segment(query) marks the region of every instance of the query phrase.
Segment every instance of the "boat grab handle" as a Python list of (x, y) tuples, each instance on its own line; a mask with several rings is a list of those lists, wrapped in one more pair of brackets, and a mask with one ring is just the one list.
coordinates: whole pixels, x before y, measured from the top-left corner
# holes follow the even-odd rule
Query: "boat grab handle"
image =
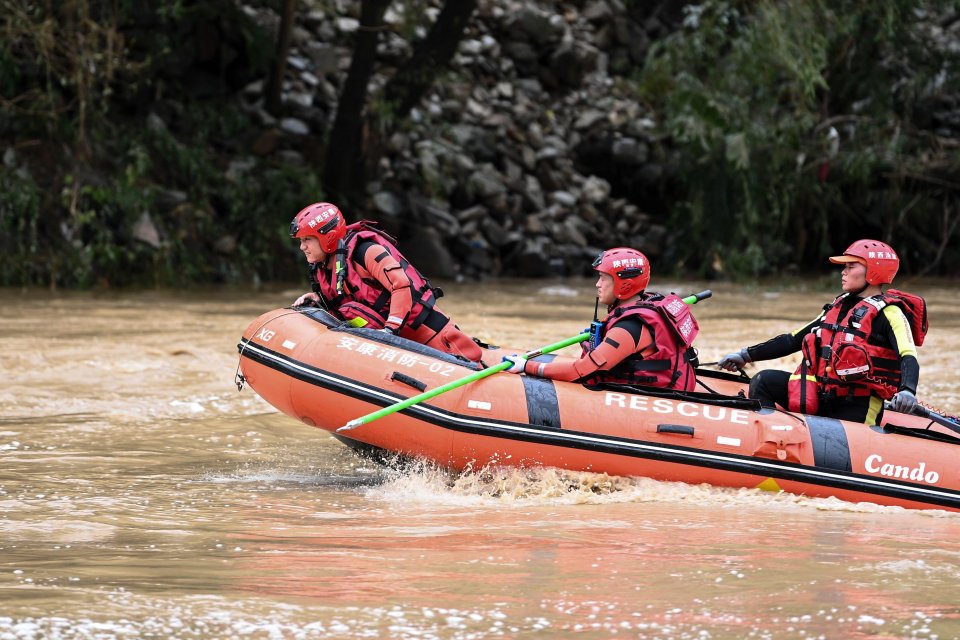
[(389, 380), (394, 380), (407, 385), (421, 392), (425, 390), (427, 386), (426, 384), (412, 377), (397, 371), (394, 371)]
[(667, 433), (685, 435), (694, 436), (695, 432), (695, 428), (687, 425), (667, 424), (657, 424), (657, 433)]

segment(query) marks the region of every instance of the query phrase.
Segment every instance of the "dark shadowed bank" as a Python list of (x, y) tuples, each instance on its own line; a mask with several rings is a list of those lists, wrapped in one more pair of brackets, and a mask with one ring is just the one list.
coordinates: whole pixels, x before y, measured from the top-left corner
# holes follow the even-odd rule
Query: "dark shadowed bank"
[(829, 268), (823, 258), (862, 236), (887, 240), (900, 251), (905, 275), (960, 275), (960, 15), (954, 2), (935, 0), (703, 2), (602, 0), (583, 2), (334, 0), (53, 2), (0, 1), (0, 286), (158, 285), (293, 280), (301, 276), (301, 261), (287, 235), (289, 220), (304, 204), (326, 199), (339, 203), (351, 219), (378, 218), (423, 271), (436, 278), (583, 274), (600, 248), (628, 244), (649, 254), (659, 273), (738, 279)]

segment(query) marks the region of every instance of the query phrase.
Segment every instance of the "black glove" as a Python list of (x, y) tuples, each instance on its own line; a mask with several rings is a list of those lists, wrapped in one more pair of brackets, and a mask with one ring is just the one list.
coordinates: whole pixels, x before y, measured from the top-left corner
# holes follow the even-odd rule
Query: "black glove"
[(919, 403), (914, 393), (905, 389), (897, 392), (891, 399), (889, 405), (892, 410), (899, 412), (908, 414), (912, 413)]
[(313, 292), (309, 292), (302, 295), (294, 302), (292, 306), (297, 307), (317, 307), (321, 306), (319, 295)]
[(393, 328), (389, 327), (385, 327), (377, 331), (393, 335), (397, 335), (398, 331), (398, 329)]
[(740, 351), (728, 354), (717, 363), (720, 368), (730, 371), (735, 371), (743, 368), (748, 363), (752, 362), (752, 358), (750, 356), (747, 348), (742, 348)]

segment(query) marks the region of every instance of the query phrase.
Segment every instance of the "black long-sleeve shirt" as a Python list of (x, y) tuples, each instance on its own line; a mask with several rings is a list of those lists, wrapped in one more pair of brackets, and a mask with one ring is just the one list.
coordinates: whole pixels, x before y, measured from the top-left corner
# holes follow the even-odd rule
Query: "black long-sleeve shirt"
[[(869, 343), (889, 347), (899, 356), (901, 376), (899, 390), (908, 390), (916, 394), (919, 381), (919, 363), (910, 325), (901, 309), (895, 305), (886, 305), (876, 317), (871, 326), (871, 333), (867, 338)], [(826, 308), (817, 318), (795, 331), (779, 335), (764, 342), (746, 348), (753, 361), (774, 359), (795, 353), (800, 351), (804, 337), (821, 325), (826, 313)], [(843, 319), (856, 304), (863, 300), (859, 297), (848, 295), (841, 302), (841, 309), (839, 320)]]

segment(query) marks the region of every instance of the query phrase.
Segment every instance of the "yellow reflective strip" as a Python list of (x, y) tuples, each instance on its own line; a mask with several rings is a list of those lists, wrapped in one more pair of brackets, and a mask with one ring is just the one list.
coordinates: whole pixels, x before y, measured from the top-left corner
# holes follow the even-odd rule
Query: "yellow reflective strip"
[(903, 311), (897, 305), (887, 305), (883, 311), (894, 333), (901, 358), (908, 355), (916, 357), (917, 352), (910, 326)]
[(883, 407), (883, 399), (873, 394), (870, 399), (870, 404), (865, 419), (865, 424), (869, 425), (873, 425), (877, 423), (877, 418)]

